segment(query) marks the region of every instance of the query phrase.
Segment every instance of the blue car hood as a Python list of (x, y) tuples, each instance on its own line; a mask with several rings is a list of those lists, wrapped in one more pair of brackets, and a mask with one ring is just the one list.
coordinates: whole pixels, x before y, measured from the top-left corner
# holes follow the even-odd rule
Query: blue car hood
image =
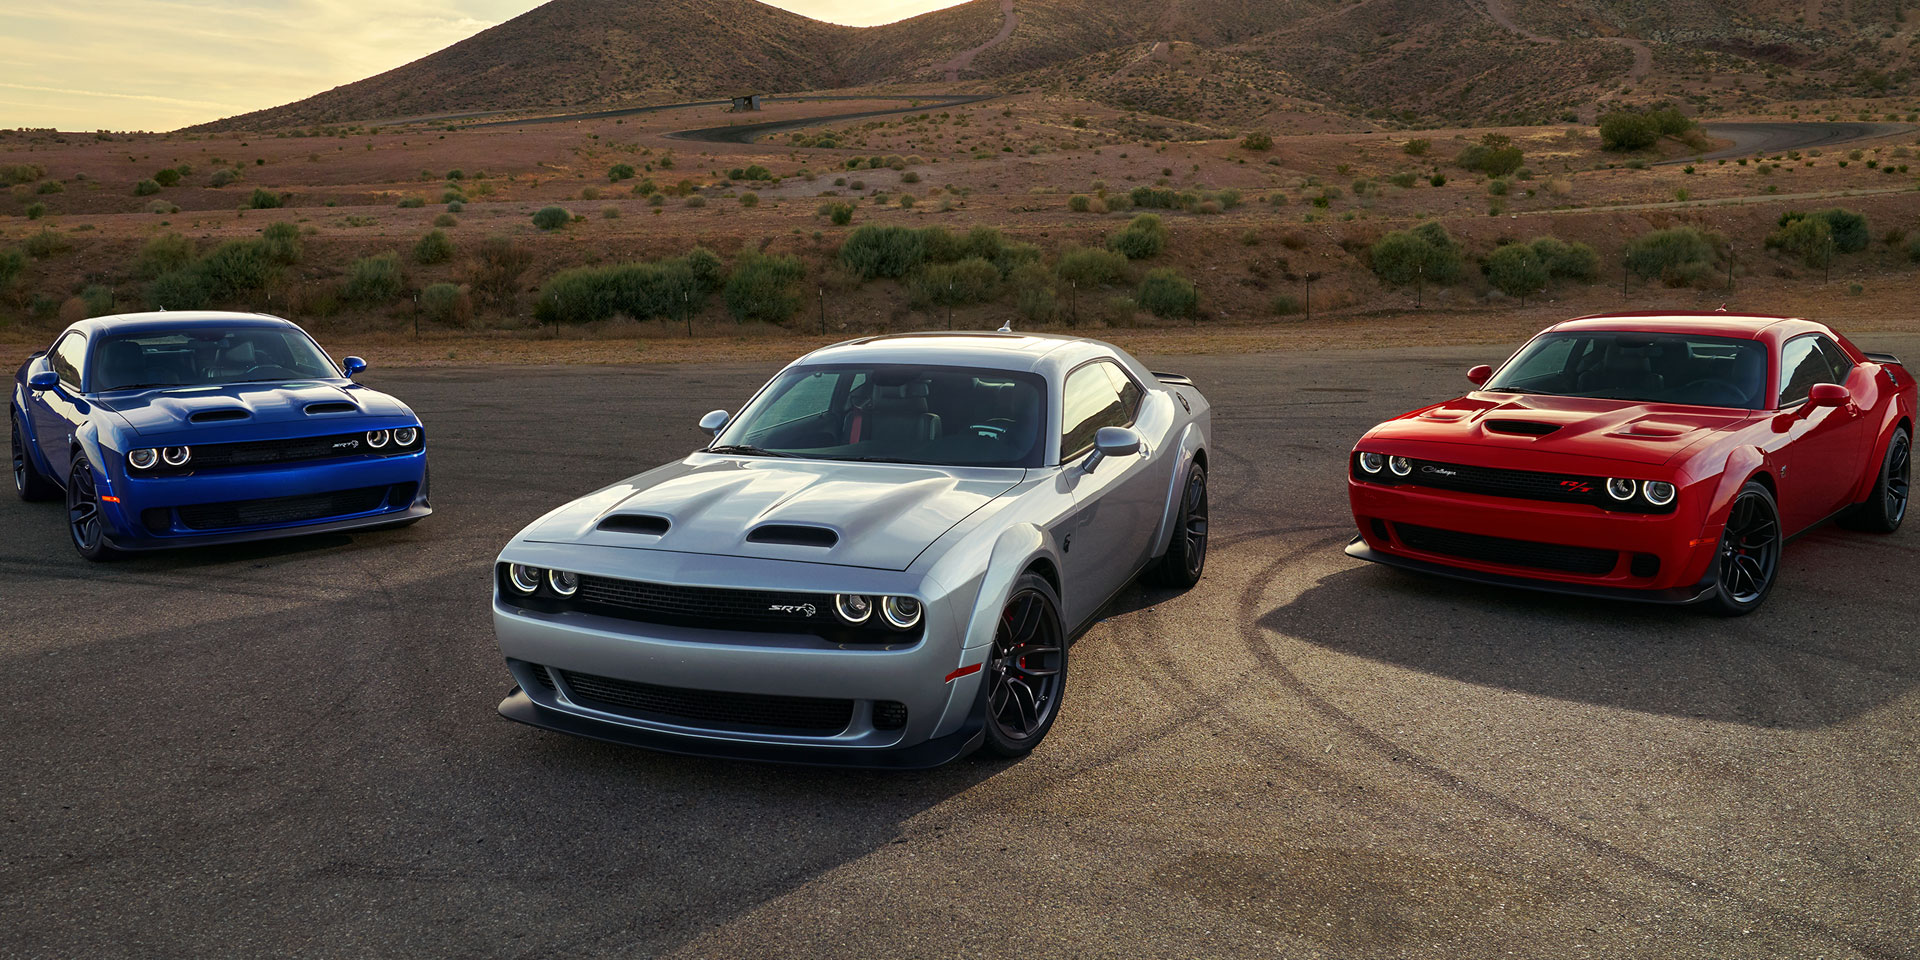
[[(321, 423), (365, 417), (405, 417), (411, 414), (403, 404), (384, 394), (353, 383), (311, 380), (287, 382), (168, 387), (94, 398), (97, 404), (120, 415), (137, 433), (154, 435), (176, 432), (192, 424), (191, 416), (239, 410), (247, 417), (207, 421), (206, 426), (239, 427), (248, 424), (291, 423)], [(307, 412), (316, 404), (351, 404), (352, 410)]]

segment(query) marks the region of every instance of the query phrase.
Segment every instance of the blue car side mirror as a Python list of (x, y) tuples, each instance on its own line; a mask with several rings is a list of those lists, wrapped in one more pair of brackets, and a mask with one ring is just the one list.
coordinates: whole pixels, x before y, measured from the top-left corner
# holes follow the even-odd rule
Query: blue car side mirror
[(59, 377), (56, 371), (46, 370), (32, 375), (29, 379), (28, 384), (30, 388), (36, 391), (43, 391), (56, 387), (59, 382)]
[(367, 361), (357, 356), (349, 356), (343, 359), (342, 366), (346, 377), (351, 378), (367, 369)]

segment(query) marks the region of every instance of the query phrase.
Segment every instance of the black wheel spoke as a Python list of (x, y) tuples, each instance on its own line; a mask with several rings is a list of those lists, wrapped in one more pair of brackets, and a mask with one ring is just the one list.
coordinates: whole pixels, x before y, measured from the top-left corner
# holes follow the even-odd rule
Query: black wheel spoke
[(1772, 509), (1760, 494), (1745, 493), (1736, 501), (1723, 536), (1721, 569), (1726, 591), (1733, 601), (1742, 604), (1755, 602), (1767, 591), (1776, 570), (1780, 546), (1779, 525)]
[(1064, 640), (1048, 599), (1031, 588), (1012, 597), (1003, 610), (987, 672), (988, 689), (986, 710), (989, 721), (1006, 740), (1019, 741), (1038, 736), (1051, 718), (1063, 677)]

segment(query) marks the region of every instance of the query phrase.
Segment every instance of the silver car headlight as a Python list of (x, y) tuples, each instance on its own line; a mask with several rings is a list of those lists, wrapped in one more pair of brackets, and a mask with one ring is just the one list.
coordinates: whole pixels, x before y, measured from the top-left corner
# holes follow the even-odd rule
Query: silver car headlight
[(1618, 478), (1611, 478), (1606, 481), (1605, 485), (1608, 495), (1617, 501), (1630, 501), (1634, 496), (1638, 486), (1635, 480)]
[(923, 606), (916, 598), (901, 596), (887, 596), (882, 601), (881, 610), (883, 618), (892, 627), (903, 630), (912, 628), (919, 623), (923, 614)]
[(389, 441), (390, 431), (384, 429), (366, 432), (366, 438), (369, 448), (377, 449), (385, 447)]
[(1641, 485), (1641, 493), (1649, 503), (1656, 506), (1666, 506), (1674, 501), (1676, 494), (1676, 488), (1672, 483), (1661, 481), (1647, 481)]
[(403, 447), (411, 446), (417, 441), (419, 434), (418, 429), (413, 427), (403, 427), (392, 431), (393, 442), (398, 446)]
[(1382, 454), (1370, 452), (1361, 452), (1358, 458), (1359, 465), (1364, 472), (1370, 474), (1379, 474), (1385, 466), (1385, 458)]
[(1411, 474), (1412, 468), (1411, 462), (1408, 458), (1401, 456), (1389, 457), (1388, 464), (1390, 471), (1396, 476), (1405, 477)]
[(533, 594), (540, 586), (542, 571), (538, 568), (516, 563), (509, 566), (509, 579), (513, 587), (518, 591), (524, 594)]
[(866, 622), (871, 616), (873, 611), (873, 602), (869, 596), (855, 594), (835, 594), (835, 610), (842, 620), (850, 624), (858, 624)]
[(159, 454), (157, 450), (150, 448), (140, 448), (129, 451), (128, 462), (131, 467), (144, 470), (152, 468), (159, 461)]
[(548, 584), (555, 593), (563, 597), (569, 597), (575, 594), (579, 587), (579, 574), (572, 572), (555, 569), (549, 571), (547, 576)]
[(186, 446), (161, 448), (161, 458), (167, 465), (176, 467), (185, 465), (190, 460), (190, 449)]

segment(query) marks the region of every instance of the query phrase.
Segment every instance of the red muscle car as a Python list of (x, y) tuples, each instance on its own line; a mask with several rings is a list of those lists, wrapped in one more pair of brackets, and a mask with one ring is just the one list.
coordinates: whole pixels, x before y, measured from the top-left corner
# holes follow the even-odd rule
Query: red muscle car
[(1381, 423), (1366, 433), (1350, 455), (1348, 492), (1359, 531), (1346, 552), (1361, 559), (1455, 578), (1583, 595), (1679, 604), (1704, 603), (1730, 616), (1761, 606), (1777, 578), (1782, 546), (1792, 536), (1833, 517), (1850, 528), (1882, 533), (1896, 531), (1907, 508), (1917, 383), (1895, 357), (1865, 353), (1824, 324), (1795, 318), (1720, 313), (1593, 315), (1543, 330), (1497, 370), (1482, 365), (1467, 373), (1477, 391)]

